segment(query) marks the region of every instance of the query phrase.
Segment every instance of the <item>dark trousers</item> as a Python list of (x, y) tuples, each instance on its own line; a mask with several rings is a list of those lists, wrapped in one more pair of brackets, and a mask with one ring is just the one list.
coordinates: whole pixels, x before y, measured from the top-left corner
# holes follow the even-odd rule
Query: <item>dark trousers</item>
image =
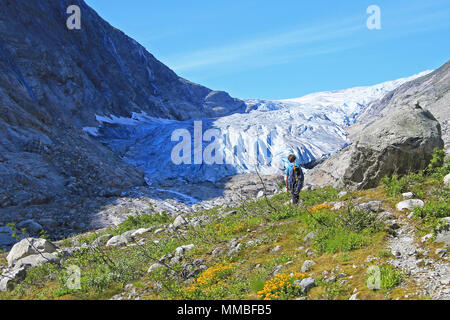
[(298, 204), (299, 202), (299, 195), (300, 191), (302, 188), (303, 187), (301, 182), (299, 181), (292, 186), (291, 191), (292, 203), (294, 204)]

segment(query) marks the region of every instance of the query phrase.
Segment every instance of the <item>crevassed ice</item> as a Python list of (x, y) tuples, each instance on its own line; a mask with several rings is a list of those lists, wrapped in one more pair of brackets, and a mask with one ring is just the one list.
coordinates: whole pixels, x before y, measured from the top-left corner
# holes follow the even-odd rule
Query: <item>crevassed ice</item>
[[(84, 128), (88, 132), (97, 135), (125, 160), (145, 171), (149, 182), (155, 182), (171, 179), (175, 179), (193, 183), (207, 181), (215, 182), (229, 175), (258, 171), (264, 174), (281, 174), (287, 157), (291, 153), (297, 154), (303, 164), (332, 155), (351, 143), (347, 137), (346, 127), (354, 123), (365, 106), (406, 82), (431, 72), (427, 71), (417, 75), (369, 87), (360, 87), (336, 91), (311, 94), (300, 98), (276, 101), (258, 100), (246, 100), (247, 112), (214, 119), (201, 119), (203, 132), (210, 129), (216, 129), (221, 133), (217, 136), (219, 148), (218, 152), (224, 160), (224, 164), (194, 164), (194, 120), (180, 121), (152, 118), (143, 113), (133, 113), (132, 118), (96, 115), (100, 125), (98, 132), (91, 128)], [(192, 137), (191, 152), (191, 164), (174, 165), (171, 158), (172, 150), (179, 143), (171, 141), (172, 132), (179, 129), (187, 129)], [(203, 141), (203, 150), (210, 143)]]

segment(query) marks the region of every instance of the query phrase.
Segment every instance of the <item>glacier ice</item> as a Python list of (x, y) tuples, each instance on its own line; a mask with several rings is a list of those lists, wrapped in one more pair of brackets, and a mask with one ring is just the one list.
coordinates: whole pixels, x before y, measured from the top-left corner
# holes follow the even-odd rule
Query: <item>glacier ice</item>
[[(358, 87), (344, 90), (315, 93), (299, 98), (275, 101), (251, 99), (246, 101), (247, 109), (245, 113), (236, 113), (228, 116), (212, 119), (202, 119), (183, 121), (153, 118), (143, 113), (134, 113), (131, 118), (122, 118), (112, 115), (104, 116), (96, 115), (100, 125), (97, 131), (92, 128), (85, 128), (86, 132), (96, 135), (123, 159), (146, 172), (148, 184), (170, 180), (194, 183), (209, 181), (214, 183), (227, 176), (258, 171), (263, 174), (282, 174), (287, 156), (291, 153), (295, 153), (303, 164), (330, 156), (350, 144), (346, 128), (357, 121), (358, 116), (369, 103), (381, 98), (387, 93), (404, 83), (426, 74), (428, 71), (414, 76), (367, 87)], [(194, 151), (194, 125), (200, 121), (203, 133), (211, 129), (218, 130), (219, 134), (215, 138), (220, 147), (217, 151), (224, 160), (224, 164), (194, 164), (193, 160), (188, 164), (175, 165), (171, 158), (172, 150), (180, 141), (172, 141), (172, 134), (175, 130), (186, 129), (192, 138), (192, 151)], [(203, 151), (211, 142), (202, 141)]]

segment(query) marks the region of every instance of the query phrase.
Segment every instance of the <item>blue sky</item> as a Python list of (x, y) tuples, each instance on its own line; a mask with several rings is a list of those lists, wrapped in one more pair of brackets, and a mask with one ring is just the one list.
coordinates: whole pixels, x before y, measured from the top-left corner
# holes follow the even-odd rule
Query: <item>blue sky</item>
[[(438, 68), (450, 58), (450, 0), (388, 0), (305, 1), (297, 0), (264, 1), (260, 0), (198, 0), (184, 1), (166, 0), (162, 1), (146, 0), (86, 0), (104, 19), (142, 44), (157, 58), (185, 78), (213, 89), (228, 91), (233, 97), (246, 98), (279, 99), (298, 97), (313, 92), (342, 89), (358, 86), (370, 85), (412, 75), (425, 70)], [(365, 24), (369, 16), (366, 11), (370, 5), (378, 5), (381, 10), (381, 30), (369, 30)]]

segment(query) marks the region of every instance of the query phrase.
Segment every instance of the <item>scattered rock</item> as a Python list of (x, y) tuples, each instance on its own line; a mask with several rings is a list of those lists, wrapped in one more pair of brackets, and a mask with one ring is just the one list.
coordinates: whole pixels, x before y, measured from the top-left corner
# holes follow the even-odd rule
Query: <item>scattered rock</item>
[(275, 247), (270, 251), (273, 253), (277, 253), (281, 250), (281, 246), (277, 246)]
[(406, 192), (408, 193), (403, 193), (402, 195), (404, 200), (408, 200), (413, 198), (414, 196), (415, 195), (411, 192)]
[(213, 257), (217, 257), (223, 255), (225, 251), (225, 248), (219, 247), (217, 248), (215, 248), (211, 253), (211, 254)]
[(194, 249), (195, 247), (194, 243), (189, 245), (187, 245), (181, 246), (175, 249), (175, 255), (178, 256), (183, 256), (185, 253), (190, 251)]
[(275, 276), (281, 273), (281, 272), (283, 268), (283, 266), (281, 265), (279, 265), (275, 267), (273, 272), (273, 276), (274, 274)]
[(377, 213), (382, 211), (381, 204), (382, 206), (382, 201), (369, 201), (371, 202), (362, 203), (355, 206), (357, 209), (362, 210), (368, 212), (373, 212)]
[(3, 273), (0, 277), (0, 292), (4, 291), (13, 290), (16, 283), (18, 283), (24, 280), (26, 276), (26, 270), (23, 266), (19, 268), (15, 268), (7, 272)]
[(334, 203), (333, 208), (333, 210), (339, 210), (345, 207), (345, 202), (341, 201), (337, 201), (339, 202)]
[(172, 225), (175, 229), (177, 229), (188, 224), (188, 223), (184, 217), (180, 215), (178, 216), (177, 216)]
[(104, 234), (106, 235), (102, 235), (92, 242), (91, 246), (94, 248), (97, 248), (105, 245), (113, 236), (109, 234)]
[(147, 271), (147, 273), (151, 273), (155, 272), (155, 271), (160, 269), (164, 267), (162, 264), (156, 263), (152, 265), (151, 265)]
[(450, 186), (450, 174), (447, 174), (444, 178), (444, 180), (443, 181), (445, 186)]
[(315, 286), (315, 282), (314, 278), (310, 277), (305, 279), (295, 281), (294, 284), (295, 285), (301, 287), (302, 292), (305, 294), (312, 288)]
[(396, 205), (397, 210), (402, 211), (405, 209), (409, 210), (407, 211), (412, 211), (414, 208), (419, 207), (423, 208), (425, 204), (422, 200), (416, 199), (408, 199), (410, 200), (405, 200), (401, 202)]
[(27, 233), (31, 233), (35, 234), (38, 233), (43, 230), (43, 228), (40, 224), (35, 221), (31, 219), (30, 219), (17, 223), (17, 225), (16, 226), (18, 230), (25, 229)]
[(11, 267), (19, 260), (28, 256), (41, 253), (51, 253), (56, 252), (57, 248), (54, 244), (49, 241), (45, 239), (30, 238), (26, 238), (15, 244), (7, 256), (8, 266)]
[(301, 268), (301, 272), (304, 273), (308, 272), (315, 264), (316, 266), (316, 263), (312, 260), (306, 260), (303, 264)]
[(423, 243), (429, 240), (433, 237), (433, 234), (431, 233), (429, 234), (428, 234), (424, 236), (421, 238), (421, 242)]
[(307, 243), (312, 241), (313, 240), (315, 235), (314, 232), (311, 232), (307, 234), (304, 238), (304, 242)]
[(341, 198), (347, 195), (348, 194), (347, 191), (342, 191), (338, 194), (338, 198)]
[(377, 220), (380, 221), (385, 221), (392, 220), (396, 218), (395, 215), (390, 212), (386, 211), (384, 211), (377, 216)]
[(111, 238), (107, 241), (106, 246), (109, 247), (111, 246), (112, 247), (122, 246), (128, 244), (128, 241), (126, 237), (122, 235), (118, 235)]
[(40, 265), (46, 264), (49, 263), (58, 264), (61, 260), (53, 254), (49, 253), (39, 253), (41, 254), (36, 254), (27, 256), (15, 262), (14, 268), (22, 268), (28, 269), (36, 267)]

